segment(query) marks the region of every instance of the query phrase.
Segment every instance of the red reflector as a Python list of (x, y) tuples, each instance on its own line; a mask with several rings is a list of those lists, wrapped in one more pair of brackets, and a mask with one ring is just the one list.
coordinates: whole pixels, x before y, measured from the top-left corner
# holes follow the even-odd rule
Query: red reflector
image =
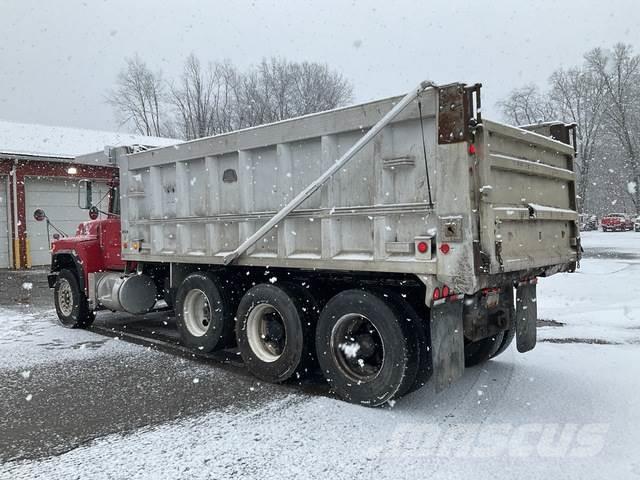
[(446, 285), (445, 284), (442, 288), (442, 297), (448, 297), (450, 294), (449, 287)]
[(474, 144), (470, 144), (468, 150), (470, 155), (475, 155), (476, 153), (476, 148)]
[(434, 299), (432, 300), (438, 300), (440, 297), (440, 289), (436, 287), (433, 292), (432, 298)]
[(442, 243), (439, 248), (442, 253), (444, 254), (448, 254), (450, 250), (450, 246), (446, 243)]
[(428, 246), (426, 242), (422, 241), (417, 244), (417, 248), (420, 253), (426, 253), (428, 250)]

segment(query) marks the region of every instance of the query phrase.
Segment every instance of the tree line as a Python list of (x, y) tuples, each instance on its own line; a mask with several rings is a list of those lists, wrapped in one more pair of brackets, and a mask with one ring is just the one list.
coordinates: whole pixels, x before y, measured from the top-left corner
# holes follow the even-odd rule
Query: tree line
[(587, 52), (580, 63), (570, 68), (560, 68), (551, 75), (546, 86), (542, 89), (534, 84), (525, 85), (512, 91), (499, 105), (507, 122), (519, 125), (558, 120), (577, 123), (577, 157), (576, 161), (578, 205), (581, 212), (602, 214), (616, 210), (640, 213), (640, 55), (634, 53), (632, 46), (620, 43), (610, 49), (596, 48)]
[(143, 135), (178, 138), (189, 140), (218, 134), (339, 107), (351, 102), (353, 94), (352, 84), (340, 73), (331, 69), (325, 64), (310, 62), (295, 62), (280, 58), (263, 59), (260, 63), (242, 71), (229, 61), (204, 63), (192, 53), (185, 61), (181, 76), (176, 79), (166, 79), (161, 70), (153, 70), (138, 56), (126, 59), (126, 64), (117, 77), (115, 87), (107, 92), (106, 100), (113, 108), (120, 123)]

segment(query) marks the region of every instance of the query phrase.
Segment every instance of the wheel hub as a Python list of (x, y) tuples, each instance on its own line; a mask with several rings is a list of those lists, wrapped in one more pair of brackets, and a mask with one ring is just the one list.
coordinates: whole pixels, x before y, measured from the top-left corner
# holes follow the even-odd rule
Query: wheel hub
[(384, 346), (379, 331), (367, 317), (357, 314), (347, 314), (340, 318), (333, 327), (330, 342), (331, 352), (338, 366), (348, 378), (356, 382), (367, 382), (375, 379), (382, 369), (384, 358)]
[(274, 362), (281, 357), (286, 347), (287, 342), (286, 327), (281, 315), (273, 305), (264, 303), (255, 306), (249, 313), (247, 317), (247, 338), (250, 347), (258, 359), (266, 363)]
[(69, 284), (68, 280), (63, 278), (60, 281), (58, 289), (58, 303), (61, 313), (66, 317), (71, 316), (73, 309), (73, 295), (70, 283)]
[(185, 298), (183, 310), (183, 315), (185, 326), (191, 335), (198, 337), (205, 335), (212, 321), (212, 313), (208, 297), (201, 289), (192, 289), (187, 294)]

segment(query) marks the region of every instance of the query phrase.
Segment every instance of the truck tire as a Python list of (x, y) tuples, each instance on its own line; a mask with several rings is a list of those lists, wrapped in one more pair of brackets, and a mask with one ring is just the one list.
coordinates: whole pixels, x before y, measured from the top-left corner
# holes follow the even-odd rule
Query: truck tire
[(409, 327), (413, 330), (409, 338), (415, 338), (416, 344), (417, 366), (414, 383), (407, 385), (407, 391), (398, 391), (398, 396), (403, 396), (417, 390), (426, 385), (433, 373), (431, 350), (430, 328), (427, 326), (428, 318), (422, 318), (405, 298), (398, 297), (395, 302), (403, 311)]
[(486, 362), (498, 351), (502, 343), (504, 334), (503, 332), (499, 332), (498, 334), (472, 342), (465, 342), (465, 367), (472, 367)]
[(274, 285), (268, 284), (258, 284), (247, 291), (240, 301), (236, 317), (236, 339), (241, 356), (249, 371), (258, 378), (271, 383), (280, 383), (293, 378), (300, 378), (308, 372), (313, 360), (313, 328), (315, 321), (313, 317), (317, 309), (314, 299), (306, 290), (287, 284)]
[(62, 269), (59, 273), (54, 288), (54, 301), (59, 323), (66, 328), (85, 328), (91, 325), (95, 318), (95, 313), (89, 307), (86, 296), (80, 287), (76, 273), (68, 269)]
[(339, 293), (330, 300), (321, 312), (316, 331), (316, 349), (321, 370), (334, 391), (346, 401), (369, 406), (379, 406), (406, 393), (415, 382), (418, 366), (417, 344), (410, 324), (401, 308), (389, 297), (368, 291), (348, 290)]
[(233, 330), (233, 315), (226, 297), (217, 285), (217, 278), (210, 273), (196, 272), (187, 276), (180, 286), (176, 295), (175, 308), (177, 326), (181, 341), (184, 345), (206, 353), (226, 346)]
[(494, 358), (502, 353), (509, 347), (513, 340), (515, 336), (516, 332), (515, 328), (507, 330), (503, 333), (503, 338), (499, 347), (496, 352), (493, 353), (490, 358)]

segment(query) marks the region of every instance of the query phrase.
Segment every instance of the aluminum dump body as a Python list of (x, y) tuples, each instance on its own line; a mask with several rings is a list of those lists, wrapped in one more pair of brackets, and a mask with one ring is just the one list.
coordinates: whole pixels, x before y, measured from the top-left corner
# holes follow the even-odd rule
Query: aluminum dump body
[[(470, 293), (483, 284), (482, 276), (541, 267), (548, 273), (569, 268), (578, 258), (572, 147), (531, 132), (491, 122), (468, 125), (474, 110), (469, 90), (457, 83), (451, 86), (426, 89), (324, 185), (234, 262), (239, 265), (400, 273), (413, 273), (424, 279), (433, 274)], [(397, 103), (400, 96), (156, 149), (119, 156), (124, 260), (218, 264), (301, 191), (318, 178)], [(426, 253), (415, 247), (421, 242), (429, 244)], [(450, 246), (445, 254), (441, 244)]]

